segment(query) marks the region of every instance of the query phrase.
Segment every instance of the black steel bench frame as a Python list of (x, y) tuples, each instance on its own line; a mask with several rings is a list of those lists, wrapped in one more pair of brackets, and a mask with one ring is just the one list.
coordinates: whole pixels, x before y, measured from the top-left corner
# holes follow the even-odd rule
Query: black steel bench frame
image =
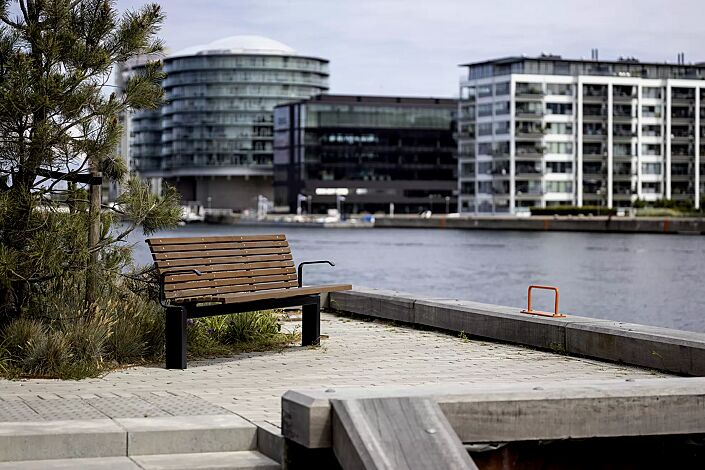
[[(185, 295), (181, 301), (176, 300), (168, 304), (165, 286), (167, 276), (194, 274), (200, 277), (203, 273), (194, 267), (179, 266), (159, 268), (158, 250), (152, 243), (164, 244), (164, 240), (176, 240), (175, 239), (149, 239), (150, 250), (159, 269), (159, 302), (166, 309), (165, 340), (165, 360), (167, 369), (187, 369), (187, 332), (188, 320), (206, 317), (298, 306), (302, 306), (302, 347), (320, 344), (320, 320), (321, 294), (329, 291), (350, 289), (351, 285), (316, 286), (304, 287), (302, 278), (304, 265), (325, 263), (335, 267), (332, 261), (324, 260), (301, 262), (296, 269), (298, 287), (276, 288), (233, 293), (212, 295), (204, 293), (198, 293), (193, 296)], [(194, 237), (207, 251), (209, 243), (231, 243), (220, 241), (209, 242), (208, 237)], [(238, 301), (236, 297), (257, 294), (263, 297), (255, 300)], [(289, 249), (287, 255), (291, 261), (290, 249), (283, 235), (266, 236), (275, 237)], [(252, 274), (253, 285), (257, 283), (257, 275)], [(297, 296), (297, 289), (306, 292)], [(290, 280), (294, 277), (293, 273), (287, 275)], [(294, 284), (293, 279), (284, 284)], [(171, 292), (179, 291), (178, 287)], [(223, 256), (237, 256), (231, 254)]]

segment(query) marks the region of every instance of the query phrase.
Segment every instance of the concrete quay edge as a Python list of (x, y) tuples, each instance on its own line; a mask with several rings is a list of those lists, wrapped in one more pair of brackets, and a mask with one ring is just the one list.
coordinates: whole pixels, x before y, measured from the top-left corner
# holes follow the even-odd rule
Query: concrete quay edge
[(705, 333), (701, 333), (569, 315), (563, 318), (546, 317), (523, 314), (520, 308), (508, 307), (454, 299), (411, 294), (395, 291), (356, 287), (352, 291), (334, 292), (330, 294), (325, 305), (333, 312), (352, 314), (450, 331), (473, 337), (510, 343), (571, 355), (602, 360), (659, 370), (686, 376), (705, 376)]
[(705, 234), (705, 217), (658, 217), (558, 216), (535, 216), (527, 217), (505, 216), (474, 216), (448, 217), (443, 215), (427, 218), (398, 215), (393, 217), (385, 216), (378, 216), (375, 220), (374, 228), (438, 228), (484, 230), (552, 231), (598, 232), (613, 233), (693, 234)]

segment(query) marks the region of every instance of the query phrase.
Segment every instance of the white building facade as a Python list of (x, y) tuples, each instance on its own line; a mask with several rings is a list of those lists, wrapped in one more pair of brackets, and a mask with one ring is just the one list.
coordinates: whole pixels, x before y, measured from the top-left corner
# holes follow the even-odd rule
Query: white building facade
[(641, 63), (633, 59), (610, 62), (593, 60), (565, 60), (555, 56), (543, 56), (536, 58), (516, 57), (467, 65), (469, 74), (461, 82), (458, 126), (459, 210), (466, 213), (518, 213), (537, 207), (560, 205), (630, 207), (640, 200), (649, 203), (661, 199), (670, 199), (700, 207), (705, 191), (703, 150), (700, 143), (705, 135), (701, 103), (705, 107), (705, 65)]

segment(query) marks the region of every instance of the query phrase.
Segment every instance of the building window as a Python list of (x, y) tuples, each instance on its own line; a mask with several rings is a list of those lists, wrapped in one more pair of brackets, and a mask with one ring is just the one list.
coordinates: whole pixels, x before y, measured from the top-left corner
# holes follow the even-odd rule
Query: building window
[(661, 163), (642, 163), (642, 174), (651, 175), (660, 175), (661, 173)]
[(492, 103), (487, 103), (489, 104), (482, 104), (478, 106), (478, 116), (480, 117), (491, 116), (492, 114)]
[(572, 162), (546, 162), (546, 173), (572, 173), (573, 169), (573, 165)]
[(573, 143), (569, 142), (547, 142), (546, 145), (546, 153), (555, 154), (573, 154)]
[(571, 84), (557, 84), (551, 83), (553, 84), (547, 84), (547, 94), (552, 95), (558, 95), (571, 96), (573, 91)]
[(460, 176), (463, 177), (473, 177), (475, 174), (475, 166), (474, 162), (471, 162), (467, 163), (461, 163)]
[(643, 183), (642, 186), (642, 193), (647, 194), (659, 194), (661, 193), (661, 189), (660, 183), (659, 183), (653, 182), (655, 183)]
[(573, 123), (546, 123), (546, 130), (548, 134), (552, 134), (571, 135), (573, 134)]
[(572, 115), (572, 103), (546, 103), (546, 114)]
[(509, 114), (510, 110), (510, 105), (509, 101), (501, 101), (495, 103), (495, 115), (504, 115)]
[(478, 97), (482, 98), (492, 96), (492, 85), (480, 85), (477, 87), (478, 93)]
[(461, 183), (461, 194), (466, 195), (474, 195), (475, 193), (475, 183), (473, 182), (465, 182)]
[(491, 155), (492, 153), (492, 144), (490, 143), (479, 143), (478, 146), (478, 154), (481, 155)]
[(642, 147), (642, 155), (658, 156), (661, 155), (661, 146), (658, 144), (643, 144)]
[(630, 144), (615, 144), (613, 147), (614, 156), (631, 156), (632, 154), (632, 149)]
[(501, 82), (503, 83), (499, 83), (495, 84), (495, 96), (499, 96), (508, 95), (510, 91), (510, 83), (508, 82)]
[(477, 127), (478, 132), (478, 136), (483, 136), (492, 135), (492, 123), (479, 123)]
[(508, 134), (509, 132), (509, 121), (500, 121), (502, 122), (497, 122), (495, 125), (495, 134)]
[(661, 126), (657, 125), (645, 125), (643, 126), (642, 127), (642, 135), (645, 136), (649, 136), (660, 137), (661, 135)]
[(487, 161), (489, 162), (478, 162), (478, 168), (477, 173), (480, 174), (486, 174), (488, 175), (492, 173), (492, 162)]
[(520, 83), (522, 82), (516, 84), (516, 95), (543, 95), (542, 83)]
[(661, 117), (661, 106), (656, 105), (654, 106), (642, 106), (642, 117), (657, 117), (655, 118)]
[(573, 189), (573, 185), (572, 181), (546, 181), (546, 192), (572, 193)]
[(642, 98), (646, 98), (661, 99), (662, 95), (661, 88), (655, 87), (643, 87), (642, 90)]

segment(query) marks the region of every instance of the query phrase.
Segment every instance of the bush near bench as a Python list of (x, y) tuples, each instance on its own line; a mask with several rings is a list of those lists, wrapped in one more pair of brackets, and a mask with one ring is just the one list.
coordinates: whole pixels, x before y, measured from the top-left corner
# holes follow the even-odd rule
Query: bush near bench
[[(100, 288), (101, 294), (98, 301), (89, 308), (85, 307), (83, 292), (85, 284), (80, 272), (48, 282), (44, 291), (34, 296), (21, 316), (0, 327), (0, 375), (9, 378), (39, 377), (44, 378), (78, 379), (97, 376), (112, 369), (133, 365), (163, 361), (164, 353), (165, 311), (148, 291), (136, 289), (137, 285), (119, 276), (106, 273)], [(189, 353), (193, 357), (207, 357), (247, 351), (279, 350), (296, 341), (300, 335), (281, 331), (278, 311), (268, 310), (257, 312), (197, 319), (189, 322), (187, 333)]]

